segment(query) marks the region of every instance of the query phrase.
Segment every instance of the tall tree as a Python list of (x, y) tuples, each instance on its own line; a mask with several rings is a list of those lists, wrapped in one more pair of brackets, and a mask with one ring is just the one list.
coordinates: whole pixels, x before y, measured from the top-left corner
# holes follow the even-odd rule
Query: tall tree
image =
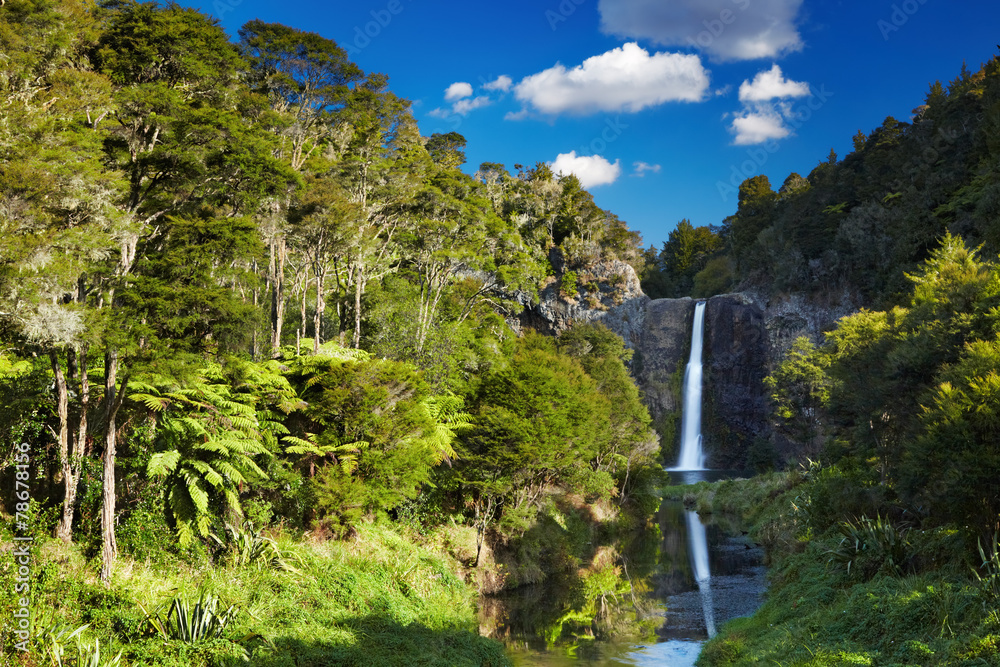
[[(363, 79), (363, 71), (349, 60), (346, 52), (333, 41), (314, 33), (255, 19), (240, 28), (240, 48), (250, 64), (250, 85), (266, 96), (276, 114), (269, 123), (282, 140), (281, 156), (296, 171), (301, 171), (310, 157), (314, 156), (325, 142), (332, 141), (335, 149), (350, 130), (349, 125), (337, 117), (337, 113), (345, 104), (352, 86)], [(282, 221), (290, 203), (287, 199), (276, 201), (266, 217), (266, 232), (269, 248), (268, 280), (271, 297), (271, 353), (276, 356), (281, 343), (286, 300), (285, 273), (287, 257), (287, 230)]]

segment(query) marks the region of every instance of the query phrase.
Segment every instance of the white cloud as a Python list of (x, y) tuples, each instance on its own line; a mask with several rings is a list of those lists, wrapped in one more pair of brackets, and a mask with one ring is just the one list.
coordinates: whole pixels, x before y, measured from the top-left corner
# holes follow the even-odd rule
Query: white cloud
[(487, 83), (483, 85), (484, 90), (493, 91), (497, 90), (503, 92), (508, 92), (513, 84), (513, 80), (508, 75), (501, 75), (495, 80)]
[(514, 89), (517, 98), (540, 112), (554, 114), (566, 112), (584, 114), (600, 112), (636, 112), (648, 107), (672, 101), (698, 102), (705, 98), (709, 85), (709, 76), (698, 56), (675, 53), (650, 53), (633, 42), (589, 59), (569, 70), (561, 64), (522, 79)]
[(556, 159), (550, 166), (555, 174), (573, 174), (579, 179), (582, 186), (586, 188), (613, 183), (617, 180), (621, 173), (620, 161), (616, 160), (613, 164), (603, 157), (598, 155), (590, 156), (577, 156), (576, 151), (564, 154), (559, 154)]
[(779, 66), (775, 63), (770, 70), (759, 72), (752, 81), (744, 81), (739, 88), (739, 101), (744, 102), (761, 102), (777, 98), (804, 97), (810, 94), (809, 84), (804, 82), (797, 82), (785, 79)]
[(528, 109), (522, 109), (516, 112), (510, 111), (505, 114), (504, 120), (520, 121), (526, 119), (530, 115)]
[(465, 115), (474, 110), (491, 104), (491, 100), (486, 96), (478, 96), (472, 99), (464, 99), (456, 101), (452, 107), (452, 111), (457, 114)]
[(784, 119), (780, 113), (767, 110), (745, 111), (732, 120), (731, 131), (735, 134), (734, 145), (751, 145), (764, 143), (771, 140), (783, 139), (792, 132), (785, 125)]
[(660, 45), (698, 48), (716, 60), (727, 61), (773, 58), (789, 52), (801, 50), (803, 44), (795, 25), (803, 0), (599, 0), (598, 6), (601, 17), (601, 28), (605, 33), (632, 39), (646, 39)]
[(651, 164), (641, 161), (637, 161), (633, 163), (634, 171), (632, 175), (640, 178), (645, 176), (646, 172), (659, 173), (662, 167), (658, 164)]
[(447, 109), (440, 108), (436, 108), (428, 112), (428, 115), (437, 118), (447, 118), (451, 112)]
[(734, 145), (752, 145), (785, 138), (793, 133), (786, 122), (794, 116), (791, 104), (787, 99), (805, 97), (811, 95), (809, 83), (792, 81), (785, 78), (779, 66), (775, 63), (771, 69), (758, 72), (752, 81), (744, 80), (739, 89), (739, 99), (743, 104), (742, 110), (736, 113), (729, 130), (734, 134)]
[(464, 82), (455, 82), (448, 87), (445, 92), (445, 101), (453, 101), (468, 97), (470, 97), (473, 93), (473, 89), (470, 83)]

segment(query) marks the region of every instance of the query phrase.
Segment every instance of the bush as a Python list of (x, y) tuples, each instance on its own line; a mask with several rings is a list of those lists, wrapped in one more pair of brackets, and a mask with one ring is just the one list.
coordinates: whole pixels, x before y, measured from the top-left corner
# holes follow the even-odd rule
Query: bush
[(856, 521), (844, 521), (839, 523), (838, 530), (842, 537), (837, 547), (830, 551), (830, 561), (845, 565), (849, 575), (853, 567), (855, 573), (866, 579), (881, 570), (893, 575), (901, 575), (909, 560), (909, 542), (906, 529), (898, 529), (879, 515), (873, 520), (863, 516)]
[(559, 291), (561, 295), (568, 298), (571, 297), (575, 297), (578, 291), (578, 277), (576, 272), (572, 271), (566, 271), (561, 278), (560, 281)]

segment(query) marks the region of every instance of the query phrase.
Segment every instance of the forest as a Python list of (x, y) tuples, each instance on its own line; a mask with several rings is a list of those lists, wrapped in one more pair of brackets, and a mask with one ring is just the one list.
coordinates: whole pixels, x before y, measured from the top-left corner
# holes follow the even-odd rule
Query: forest
[[(406, 101), (391, 93), (386, 75), (362, 72), (333, 40), (278, 24), (249, 21), (232, 40), (213, 17), (172, 3), (9, 0), (0, 14), (3, 104), (0, 114), (0, 431), (7, 538), (36, 545), (19, 595), (17, 562), (4, 561), (3, 614), (14, 619), (31, 602), (31, 631), (5, 632), (3, 654), (67, 664), (219, 664), (252, 656), (255, 664), (317, 664), (335, 654), (354, 662), (379, 651), (404, 661), (414, 656), (390, 646), (402, 630), (434, 664), (506, 664), (500, 645), (475, 632), (474, 587), (425, 546), (452, 538), (463, 576), (484, 578), (494, 590), (571, 570), (587, 553), (588, 536), (627, 530), (655, 508), (662, 478), (658, 441), (626, 367), (630, 356), (621, 339), (599, 326), (579, 327), (557, 339), (511, 329), (516, 316), (546, 284), (577, 280), (554, 274), (548, 252), (558, 246), (568, 268), (607, 258), (637, 261), (639, 236), (595, 202), (574, 176), (558, 176), (547, 166), (482, 165), (473, 177), (463, 172), (465, 139), (457, 133), (421, 137)], [(288, 609), (261, 608), (273, 588), (290, 608), (320, 606), (310, 621), (288, 626)], [(403, 556), (414, 561), (405, 576), (396, 569)]]
[[(5, 625), (0, 658), (22, 665), (288, 665), (361, 664), (508, 665), (502, 644), (479, 634), (476, 596), (568, 575), (563, 625), (600, 629), (605, 600), (627, 590), (610, 545), (647, 526), (666, 487), (660, 442), (630, 371), (632, 351), (600, 324), (579, 324), (555, 337), (531, 331), (517, 319), (547, 286), (598, 309), (621, 296), (622, 284), (597, 280), (590, 268), (607, 259), (631, 264), (651, 298), (706, 297), (738, 290), (776, 298), (798, 289), (817, 301), (846, 298), (864, 307), (817, 340), (799, 339), (768, 378), (774, 436), (795, 444), (797, 455), (763, 478), (697, 488), (699, 507), (743, 512), (774, 557), (773, 604), (804, 604), (798, 619), (771, 607), (707, 645), (703, 664), (750, 664), (766, 653), (783, 664), (996, 664), (1000, 648), (1000, 524), (1000, 263), (1000, 58), (932, 87), (908, 123), (888, 118), (841, 159), (833, 152), (805, 177), (792, 173), (776, 192), (765, 175), (742, 183), (736, 212), (714, 227), (681, 221), (661, 249), (649, 248), (614, 213), (601, 209), (575, 176), (554, 174), (548, 164), (465, 167), (465, 138), (455, 132), (422, 137), (406, 100), (392, 93), (387, 75), (362, 71), (335, 42), (314, 33), (253, 19), (231, 37), (208, 15), (179, 5), (116, 0), (5, 0), (0, 15), (0, 448), (3, 515), (0, 609)], [(898, 601), (920, 590), (938, 607), (908, 606), (890, 628), (839, 629), (816, 617), (892, 584)], [(910, 628), (937, 627), (940, 637), (882, 644)], [(807, 577), (825, 587), (817, 596), (802, 588)]]

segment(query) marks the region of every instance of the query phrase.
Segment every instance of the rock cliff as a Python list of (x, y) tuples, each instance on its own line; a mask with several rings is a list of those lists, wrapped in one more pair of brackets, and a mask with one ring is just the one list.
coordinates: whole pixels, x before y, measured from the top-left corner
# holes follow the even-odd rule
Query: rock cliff
[(703, 439), (708, 456), (707, 467), (730, 469), (746, 467), (749, 451), (756, 441), (766, 441), (770, 435), (767, 396), (763, 381), (770, 369), (769, 338), (763, 311), (753, 303), (747, 303), (738, 295), (723, 295), (708, 299), (705, 316), (705, 387), (703, 393)]
[[(747, 292), (711, 297), (706, 307), (703, 408), (703, 438), (710, 468), (738, 468), (766, 463), (779, 450), (786, 459), (794, 444), (775, 441), (771, 430), (767, 394), (763, 381), (799, 336), (807, 336), (818, 344), (839, 318), (857, 311), (860, 301), (849, 293), (829, 295), (822, 302), (792, 294), (778, 298)], [(556, 335), (578, 322), (601, 322), (624, 338), (625, 344), (636, 352), (631, 367), (662, 441), (665, 462), (676, 458), (683, 378), (689, 354), (695, 301), (689, 298), (652, 300), (643, 293), (634, 270), (627, 263), (615, 260), (598, 262), (577, 272), (577, 289), (567, 296), (561, 288), (561, 278), (567, 271), (558, 252), (550, 258), (558, 277), (550, 278), (540, 291), (538, 304), (525, 303), (526, 309), (512, 325)]]
[(654, 421), (654, 425), (661, 436), (664, 452), (672, 451), (681, 407), (681, 395), (684, 372), (690, 351), (691, 332), (695, 301), (689, 298), (649, 300), (645, 305), (642, 331), (636, 345), (632, 366), (633, 375), (644, 394), (646, 404)]
[(576, 289), (566, 296), (561, 289), (561, 279), (567, 271), (561, 252), (555, 248), (550, 255), (550, 262), (556, 270), (556, 276), (546, 280), (541, 287), (537, 304), (522, 302), (527, 307), (511, 325), (516, 329), (529, 328), (555, 336), (579, 322), (601, 322), (624, 339), (627, 345), (634, 348), (642, 334), (646, 303), (651, 300), (642, 291), (639, 279), (632, 266), (622, 260), (602, 260), (576, 271)]

